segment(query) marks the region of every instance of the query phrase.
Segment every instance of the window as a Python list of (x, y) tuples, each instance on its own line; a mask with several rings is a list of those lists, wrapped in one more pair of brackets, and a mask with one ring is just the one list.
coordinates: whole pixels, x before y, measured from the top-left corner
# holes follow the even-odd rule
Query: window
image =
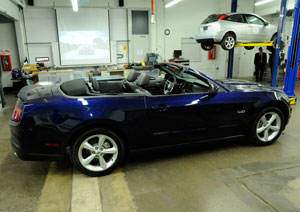
[(259, 18), (255, 16), (251, 15), (246, 15), (246, 19), (248, 23), (248, 24), (252, 24), (263, 25), (265, 24), (264, 21), (263, 21)]
[(202, 24), (206, 24), (218, 21), (218, 20), (221, 15), (219, 14), (215, 14), (208, 16), (202, 23)]
[(234, 22), (245, 23), (245, 19), (244, 19), (243, 15), (239, 14), (234, 14), (236, 15), (232, 15), (225, 18), (222, 20), (230, 21)]

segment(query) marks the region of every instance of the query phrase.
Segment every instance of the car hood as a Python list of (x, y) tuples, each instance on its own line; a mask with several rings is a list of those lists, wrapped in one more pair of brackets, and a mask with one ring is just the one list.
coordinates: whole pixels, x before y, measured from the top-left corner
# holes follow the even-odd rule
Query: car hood
[(274, 92), (278, 92), (283, 93), (279, 89), (253, 82), (247, 81), (248, 80), (232, 79), (224, 79), (222, 80), (215, 80), (218, 82), (224, 85), (230, 89), (231, 91), (246, 92), (258, 92), (267, 91)]

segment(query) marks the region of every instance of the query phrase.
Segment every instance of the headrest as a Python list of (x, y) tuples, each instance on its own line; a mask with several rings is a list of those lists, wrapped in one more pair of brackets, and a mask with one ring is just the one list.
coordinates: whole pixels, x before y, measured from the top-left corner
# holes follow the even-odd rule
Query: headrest
[(147, 86), (149, 84), (150, 80), (150, 76), (146, 73), (141, 73), (137, 80), (136, 84), (141, 87), (143, 86)]
[(134, 82), (137, 78), (139, 74), (137, 71), (133, 70), (131, 70), (128, 75), (127, 77), (127, 81), (130, 82)]
[(99, 84), (97, 80), (95, 79), (97, 78), (92, 78), (92, 86), (95, 91), (99, 91), (100, 89), (99, 88)]

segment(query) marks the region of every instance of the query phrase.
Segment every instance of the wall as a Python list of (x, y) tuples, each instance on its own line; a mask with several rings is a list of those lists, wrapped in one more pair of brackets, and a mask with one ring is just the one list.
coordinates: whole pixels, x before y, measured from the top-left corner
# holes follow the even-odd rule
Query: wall
[[(272, 14), (279, 13), (280, 10), (281, 0), (273, 0), (273, 1), (266, 4), (261, 5), (257, 6), (255, 6), (254, 12), (257, 14), (261, 15), (259, 16), (264, 16)], [(288, 0), (287, 7), (289, 9), (293, 9), (294, 7), (295, 0)], [(254, 1), (257, 2), (261, 0), (259, 0)]]
[[(156, 14), (156, 23), (151, 25), (151, 46), (152, 52), (159, 53), (161, 61), (168, 61), (172, 56), (174, 49), (181, 49), (181, 38), (193, 37), (196, 33), (199, 25), (209, 14), (217, 13), (230, 12), (231, 0), (222, 1), (218, 0), (203, 1), (195, 0), (183, 1), (172, 7), (167, 9), (163, 8), (165, 4), (171, 0), (156, 0), (155, 2)], [(202, 57), (199, 62), (190, 63), (192, 67), (214, 77), (223, 78), (227, 76), (227, 64), (228, 52), (223, 50), (220, 46), (217, 46), (217, 60), (207, 60), (207, 52), (204, 51), (201, 53)], [(35, 0), (35, 6), (33, 7), (28, 6), (26, 10), (30, 11), (33, 8), (41, 9), (42, 8), (71, 7), (71, 0)], [(239, 60), (235, 60), (235, 73), (240, 73), (236, 76), (252, 76), (252, 67), (244, 69), (245, 66), (238, 64), (242, 61), (248, 62), (251, 57), (252, 61), (252, 53), (246, 52), (242, 49), (239, 54)], [(118, 8), (118, 0), (95, 0), (87, 2), (79, 2), (79, 7), (103, 7)], [(151, 0), (126, 0), (124, 8), (135, 9), (151, 9)], [(238, 12), (254, 12), (254, 0), (238, 0)], [(164, 35), (164, 30), (167, 28), (171, 30), (171, 34), (168, 36)], [(58, 58), (58, 53), (54, 53), (53, 56)], [(80, 68), (79, 70), (91, 69), (93, 68)], [(57, 46), (54, 41), (54, 49)], [(239, 72), (240, 67), (244, 68)]]
[[(14, 68), (20, 68), (19, 56), (18, 51), (15, 28), (14, 23), (13, 21), (3, 21), (1, 22), (0, 23), (0, 49), (8, 50), (10, 51), (12, 66)], [(3, 87), (12, 87), (11, 72), (6, 72), (5, 70), (2, 75), (2, 79)]]

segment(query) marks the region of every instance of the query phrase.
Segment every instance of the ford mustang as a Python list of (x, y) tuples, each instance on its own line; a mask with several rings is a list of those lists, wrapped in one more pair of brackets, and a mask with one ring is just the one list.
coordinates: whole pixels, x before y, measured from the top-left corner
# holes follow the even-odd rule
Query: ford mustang
[(245, 137), (254, 144), (262, 146), (271, 144), (276, 141), (287, 124), (290, 116), (289, 97), (281, 91), (267, 86), (246, 81), (224, 80), (215, 80), (191, 68), (172, 63), (160, 63), (151, 71), (131, 71), (126, 79), (97, 80), (91, 76), (89, 80), (77, 79), (65, 82), (59, 85), (40, 83), (22, 88), (19, 93), (16, 105), (10, 121), (11, 141), (12, 147), (17, 156), (24, 160), (62, 160), (70, 152), (71, 161), (77, 169), (89, 176), (98, 176), (110, 173), (123, 159), (125, 154), (134, 151), (191, 144), (199, 142)]

